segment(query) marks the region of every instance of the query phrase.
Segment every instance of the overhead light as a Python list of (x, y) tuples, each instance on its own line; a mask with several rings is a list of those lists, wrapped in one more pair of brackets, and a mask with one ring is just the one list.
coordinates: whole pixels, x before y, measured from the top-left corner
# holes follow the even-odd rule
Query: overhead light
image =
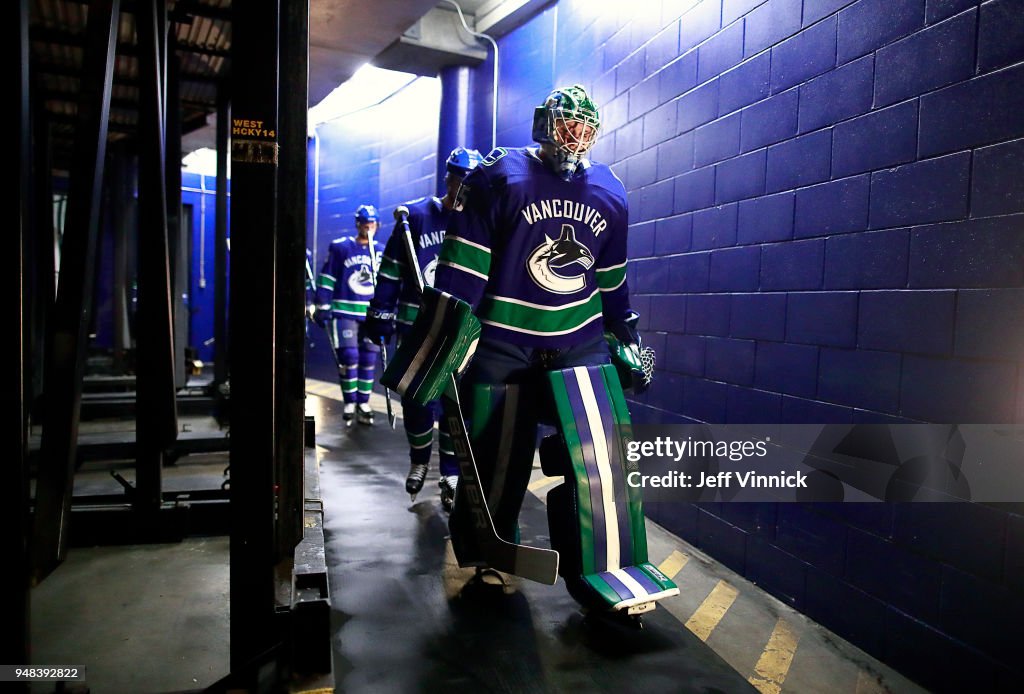
[(190, 173), (199, 174), (207, 176), (216, 176), (217, 158), (216, 150), (209, 148), (202, 148), (193, 151), (187, 155), (182, 159), (183, 171)]
[(417, 75), (374, 67), (369, 64), (363, 64), (348, 80), (337, 87), (318, 104), (308, 111), (309, 126), (311, 130), (320, 124), (367, 108), (380, 102), (417, 79)]

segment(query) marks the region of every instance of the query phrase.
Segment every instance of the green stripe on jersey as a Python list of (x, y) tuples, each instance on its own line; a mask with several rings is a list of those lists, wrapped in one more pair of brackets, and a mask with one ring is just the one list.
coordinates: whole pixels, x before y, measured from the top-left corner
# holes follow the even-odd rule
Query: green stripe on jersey
[(620, 286), (625, 279), (626, 273), (626, 263), (621, 265), (608, 268), (598, 268), (596, 272), (596, 276), (598, 287), (603, 291), (610, 291)]
[(383, 277), (394, 280), (399, 280), (401, 276), (401, 266), (398, 262), (391, 258), (383, 255), (378, 273), (378, 274)]
[(336, 299), (332, 301), (332, 309), (337, 312), (342, 312), (364, 316), (370, 301), (346, 301)]
[(486, 276), (489, 272), (491, 259), (490, 251), (479, 246), (453, 236), (446, 236), (442, 246), (439, 262), (448, 264), (452, 264)]
[(336, 282), (335, 278), (325, 274), (321, 274), (319, 278), (319, 287), (326, 289), (334, 289)]
[(561, 307), (545, 307), (535, 304), (523, 304), (492, 295), (486, 296), (481, 303), (479, 315), (482, 322), (519, 332), (538, 335), (556, 335), (570, 333), (600, 316), (602, 311), (602, 303), (599, 295), (596, 291), (588, 299)]
[(414, 304), (404, 302), (400, 302), (398, 307), (397, 316), (397, 322), (410, 325), (414, 322), (419, 310), (419, 306)]

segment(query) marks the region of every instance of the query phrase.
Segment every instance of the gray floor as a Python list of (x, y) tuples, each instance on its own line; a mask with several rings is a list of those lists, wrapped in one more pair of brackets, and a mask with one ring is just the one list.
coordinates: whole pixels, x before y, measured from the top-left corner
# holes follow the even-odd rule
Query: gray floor
[[(552, 587), (514, 579), (507, 588), (480, 585), (456, 566), (447, 536), (447, 518), (439, 506), (436, 466), (415, 504), (403, 490), (408, 455), (400, 422), (395, 432), (386, 427), (381, 399), (374, 395), (378, 426), (346, 428), (340, 420), (337, 385), (307, 381), (307, 412), (317, 417), (317, 439), (331, 590), (335, 681), (338, 692), (450, 692), (460, 688), (484, 692), (747, 692), (810, 694), (825, 692), (918, 694), (922, 689), (654, 524), (648, 526), (651, 560), (676, 578), (682, 592), (645, 617), (645, 630), (626, 632), (584, 619), (560, 582)], [(66, 562), (32, 592), (33, 663), (85, 665), (93, 693), (136, 694), (198, 690), (228, 674), (228, 539), (194, 538), (175, 544), (72, 549)], [(522, 536), (546, 544), (545, 494), (552, 481), (536, 468), (522, 516)], [(222, 471), (219, 462), (196, 460), (201, 485), (217, 484)], [(112, 479), (83, 480), (78, 491), (107, 492)], [(188, 466), (180, 463), (166, 481), (186, 487)], [(53, 686), (39, 685), (32, 692), (53, 692)]]
[[(462, 688), (487, 692), (734, 692), (755, 691), (728, 664), (663, 611), (650, 616), (643, 631), (625, 631), (585, 621), (561, 583), (551, 587), (516, 579), (509, 589), (470, 582), (473, 572), (456, 568), (447, 538), (446, 516), (439, 507), (435, 469), (414, 505), (403, 489), (408, 455), (403, 433), (379, 425), (371, 429), (357, 426), (318, 432), (317, 443), (322, 453), (320, 470), (335, 628), (335, 679), (339, 692), (451, 692)], [(546, 514), (539, 500), (531, 496), (521, 517), (522, 536), (546, 542)], [(335, 423), (340, 403), (325, 403), (324, 423)]]
[[(66, 562), (32, 592), (32, 633), (33, 663), (50, 665), (69, 664), (86, 666), (86, 680), (94, 694), (139, 694), (193, 690), (208, 686), (228, 673), (228, 538), (192, 538), (181, 543), (71, 549)], [(53, 692), (53, 685), (33, 685), (33, 692)]]

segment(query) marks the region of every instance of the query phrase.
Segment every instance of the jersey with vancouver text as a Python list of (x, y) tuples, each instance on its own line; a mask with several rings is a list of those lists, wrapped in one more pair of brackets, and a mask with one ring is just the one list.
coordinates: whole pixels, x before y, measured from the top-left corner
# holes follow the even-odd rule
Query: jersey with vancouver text
[[(413, 275), (414, 269), (408, 260), (402, 224), (397, 223), (386, 245), (378, 274), (378, 285), (371, 304), (377, 310), (397, 313), (397, 323), (409, 327), (415, 319), (421, 299), (417, 283)], [(408, 223), (416, 252), (418, 268), (425, 285), (433, 286), (438, 259), (450, 213), (436, 196), (414, 200), (406, 204), (409, 210)]]
[(550, 170), (539, 158), (534, 148), (497, 148), (464, 180), (459, 199), (463, 211), (452, 214), (439, 260), (435, 287), (471, 303), (483, 327), (483, 336), (535, 348), (567, 348), (602, 336), (603, 322), (624, 320), (629, 308), (626, 268), (627, 200), (623, 184), (606, 165), (586, 161), (569, 182)]
[[(334, 317), (363, 320), (370, 300), (374, 293), (374, 273), (376, 269), (372, 261), (369, 244), (360, 244), (354, 236), (347, 236), (334, 240), (329, 246), (327, 258), (320, 273), (316, 299), (319, 305), (330, 303)], [(373, 241), (377, 265), (380, 265), (383, 248), (379, 242)]]

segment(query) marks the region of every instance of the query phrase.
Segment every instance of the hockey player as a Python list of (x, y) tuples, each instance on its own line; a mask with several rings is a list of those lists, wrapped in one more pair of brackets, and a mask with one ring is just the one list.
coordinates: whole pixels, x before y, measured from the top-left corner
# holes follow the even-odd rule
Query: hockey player
[[(622, 441), (631, 427), (621, 389), (645, 386), (649, 379), (639, 377), (639, 341), (626, 283), (627, 198), (622, 184), (607, 166), (586, 159), (601, 126), (597, 108), (581, 85), (554, 90), (535, 111), (532, 134), (539, 147), (497, 148), (464, 180), (439, 258), (434, 288), (426, 290), (422, 316), (412, 331), (420, 343), (415, 354), (398, 352), (387, 375), (399, 391), (433, 393), (437, 373), (457, 371), (474, 352), (459, 389), (485, 506), (473, 500), (471, 485), (464, 480), (450, 522), (452, 541), (461, 566), (486, 564), (484, 541), (518, 567), (527, 565), (513, 554), (502, 544), (517, 541), (518, 517), (531, 472), (538, 420), (552, 420), (562, 432), (541, 444), (541, 462), (546, 474), (566, 478), (547, 495), (550, 532), (570, 594), (585, 606), (618, 614), (643, 612), (679, 590), (648, 561), (640, 491), (624, 484), (628, 465)], [(609, 347), (627, 361), (622, 373), (610, 364)], [(498, 543), (488, 533), (487, 515), (491, 516)]]
[(343, 417), (348, 422), (355, 418), (360, 424), (373, 425), (374, 413), (368, 403), (380, 349), (378, 345), (363, 334), (367, 306), (374, 292), (374, 277), (379, 265), (383, 247), (373, 238), (379, 225), (379, 216), (374, 206), (365, 204), (358, 207), (355, 214), (356, 236), (345, 236), (334, 240), (329, 246), (327, 258), (320, 273), (316, 298), (317, 302), (316, 321), (328, 330), (338, 357), (340, 383), (344, 402)]
[[(412, 273), (419, 272), (424, 285), (432, 285), (445, 229), (463, 179), (483, 158), (477, 150), (458, 147), (451, 152), (446, 161), (445, 196), (421, 198), (405, 204), (406, 218), (416, 252), (416, 263), (409, 262), (403, 241), (404, 226), (400, 217), (385, 248), (378, 277), (377, 287), (367, 314), (365, 332), (373, 341), (387, 340), (397, 329), (400, 342), (414, 321), (422, 295)], [(437, 399), (423, 406), (410, 398), (402, 398), (404, 427), (409, 445), (410, 467), (405, 486), (413, 501), (422, 488), (427, 472), (432, 446), (435, 421), (439, 420), (441, 407)], [(458, 468), (446, 427), (439, 427), (440, 492), (443, 508), (449, 512), (453, 506), (458, 478)]]

